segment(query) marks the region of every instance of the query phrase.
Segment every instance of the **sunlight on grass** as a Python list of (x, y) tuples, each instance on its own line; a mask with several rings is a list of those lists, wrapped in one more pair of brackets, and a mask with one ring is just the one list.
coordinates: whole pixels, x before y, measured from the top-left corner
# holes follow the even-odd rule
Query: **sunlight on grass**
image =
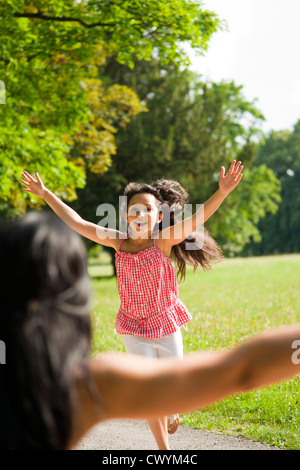
[[(189, 269), (184, 283), (180, 285), (180, 298), (187, 306), (193, 317), (186, 330), (182, 329), (185, 352), (232, 347), (251, 336), (267, 329), (299, 322), (300, 302), (299, 290), (300, 278), (300, 255), (284, 255), (255, 258), (238, 258), (224, 261), (209, 272), (199, 271), (196, 275)], [(219, 403), (181, 417), (181, 422), (187, 425), (216, 432), (246, 437), (289, 449), (300, 449), (299, 419), (300, 415), (300, 378), (296, 378), (279, 384), (229, 398)], [(93, 307), (92, 311), (93, 327), (93, 354), (103, 351), (124, 351), (122, 338), (114, 332), (114, 320), (119, 307), (119, 301), (116, 277), (109, 278), (112, 268), (109, 264), (101, 265), (95, 259), (88, 268), (93, 279)]]

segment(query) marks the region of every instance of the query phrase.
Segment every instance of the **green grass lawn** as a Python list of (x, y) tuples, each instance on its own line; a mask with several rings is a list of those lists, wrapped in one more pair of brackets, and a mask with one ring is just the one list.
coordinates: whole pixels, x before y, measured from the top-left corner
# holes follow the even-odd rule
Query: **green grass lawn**
[[(214, 270), (206, 272), (200, 271), (196, 274), (188, 270), (185, 282), (180, 285), (180, 298), (186, 304), (193, 317), (186, 330), (182, 329), (185, 353), (190, 351), (228, 348), (238, 344), (254, 334), (276, 326), (299, 323), (300, 303), (299, 287), (300, 283), (300, 255), (284, 255), (267, 257), (230, 259), (218, 264)], [(276, 385), (228, 398), (219, 403), (181, 417), (182, 424), (219, 433), (245, 437), (289, 449), (300, 449), (300, 434), (299, 430), (300, 410), (300, 378), (296, 378)], [(110, 278), (112, 270), (105, 259), (95, 259), (90, 262), (89, 270), (93, 280), (93, 348), (92, 353), (103, 351), (124, 351), (121, 337), (114, 332), (114, 320), (119, 307), (119, 301), (116, 278)]]

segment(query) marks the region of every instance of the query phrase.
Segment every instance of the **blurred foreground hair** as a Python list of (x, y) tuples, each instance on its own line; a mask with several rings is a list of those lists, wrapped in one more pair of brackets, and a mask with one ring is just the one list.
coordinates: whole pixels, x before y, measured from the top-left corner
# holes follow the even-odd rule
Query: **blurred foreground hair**
[(66, 449), (72, 428), (73, 400), (71, 390), (74, 384), (74, 369), (89, 355), (91, 332), (89, 305), (90, 289), (85, 250), (80, 237), (76, 234), (55, 216), (40, 212), (30, 212), (25, 216), (0, 227), (0, 296), (1, 300), (0, 317), (0, 335), (6, 346), (6, 364), (0, 367), (0, 449)]

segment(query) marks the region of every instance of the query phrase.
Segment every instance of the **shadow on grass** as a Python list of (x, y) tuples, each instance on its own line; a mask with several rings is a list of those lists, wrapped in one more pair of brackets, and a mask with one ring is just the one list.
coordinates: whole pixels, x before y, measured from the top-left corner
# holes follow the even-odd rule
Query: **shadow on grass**
[(116, 277), (115, 266), (111, 263), (89, 263), (88, 266), (88, 270), (90, 277), (94, 280), (105, 280), (112, 279)]
[(90, 277), (94, 280), (107, 280), (112, 279), (117, 277), (113, 274), (114, 275), (91, 275)]

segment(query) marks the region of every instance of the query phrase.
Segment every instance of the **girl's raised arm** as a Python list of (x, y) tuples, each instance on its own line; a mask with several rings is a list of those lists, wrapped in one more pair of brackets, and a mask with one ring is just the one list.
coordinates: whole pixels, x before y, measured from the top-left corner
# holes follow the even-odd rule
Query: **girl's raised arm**
[(209, 219), (222, 203), (231, 191), (238, 185), (241, 180), (243, 167), (240, 161), (236, 164), (234, 160), (225, 176), (225, 169), (222, 165), (220, 172), (219, 183), (219, 188), (192, 216), (185, 219), (170, 227), (165, 228), (161, 233), (160, 238), (162, 238), (167, 246), (172, 246), (178, 244), (187, 238)]
[(46, 187), (37, 173), (36, 174), (36, 179), (31, 176), (28, 172), (24, 171), (22, 175), (24, 179), (20, 180), (26, 187), (24, 190), (44, 199), (45, 201), (60, 218), (72, 229), (81, 235), (99, 244), (112, 247), (117, 250), (119, 245), (120, 232), (112, 229), (107, 229), (96, 224), (87, 221), (81, 218), (75, 211), (62, 201)]

